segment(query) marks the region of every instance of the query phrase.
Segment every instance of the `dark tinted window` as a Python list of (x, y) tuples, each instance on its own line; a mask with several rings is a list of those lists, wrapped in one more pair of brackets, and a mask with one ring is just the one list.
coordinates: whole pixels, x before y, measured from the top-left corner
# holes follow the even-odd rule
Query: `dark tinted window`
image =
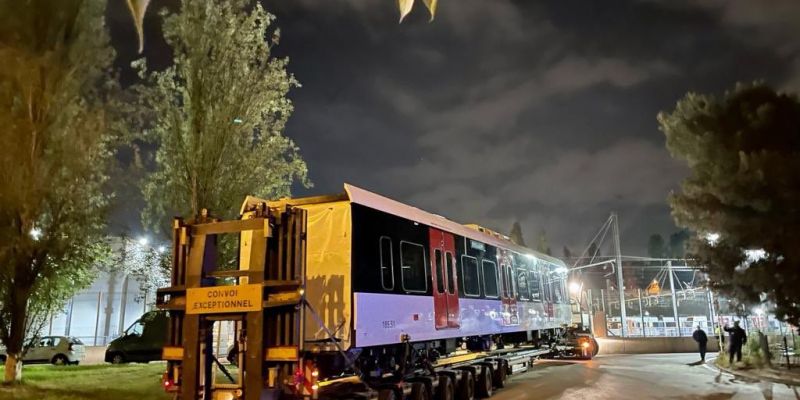
[(555, 276), (551, 282), (554, 302), (559, 303), (564, 302), (562, 289), (562, 285), (563, 281)]
[(449, 294), (454, 294), (457, 283), (457, 276), (456, 269), (454, 265), (454, 258), (452, 253), (448, 252), (446, 254), (446, 268), (449, 279), (448, 286), (448, 290)]
[(401, 256), (401, 276), (402, 286), (405, 291), (412, 292), (427, 292), (427, 285), (424, 248), (420, 245), (408, 242), (401, 242), (400, 246)]
[(553, 302), (552, 287), (552, 278), (550, 273), (550, 269), (549, 265), (545, 263), (541, 263), (540, 266), (541, 268), (543, 297), (544, 301), (549, 302)]
[(517, 285), (520, 299), (525, 300), (529, 300), (528, 277), (528, 272), (527, 268), (524, 264), (522, 265), (518, 265), (516, 270), (517, 276)]
[(479, 296), (480, 294), (479, 275), (477, 259), (469, 256), (464, 255), (460, 258), (462, 262), (461, 267), (461, 274), (464, 284), (464, 293), (468, 296)]
[(434, 253), (435, 259), (435, 267), (436, 279), (437, 293), (444, 293), (445, 289), (444, 288), (444, 281), (445, 279), (443, 275), (442, 257), (442, 253), (440, 249), (435, 249)]
[(530, 295), (531, 300), (537, 301), (541, 301), (542, 298), (541, 293), (541, 280), (540, 269), (534, 265), (529, 272), (529, 281), (528, 283)]
[(484, 284), (484, 289), (486, 297), (498, 297), (498, 281), (496, 264), (493, 262), (484, 260), (482, 263), (483, 280)]
[(381, 277), (381, 282), (384, 290), (394, 290), (393, 262), (391, 240), (389, 237), (380, 237)]

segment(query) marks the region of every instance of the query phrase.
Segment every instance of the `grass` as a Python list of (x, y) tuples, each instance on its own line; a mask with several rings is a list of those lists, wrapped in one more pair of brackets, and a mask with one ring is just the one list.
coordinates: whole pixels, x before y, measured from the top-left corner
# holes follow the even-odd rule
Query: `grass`
[[(25, 366), (23, 370), (23, 383), (19, 385), (7, 386), (0, 385), (0, 399), (27, 400), (137, 400), (145, 399), (160, 400), (172, 399), (162, 389), (160, 383), (164, 368), (162, 363), (122, 365), (120, 366), (104, 365), (54, 367), (49, 365), (33, 366)], [(0, 375), (4, 371), (0, 366)]]

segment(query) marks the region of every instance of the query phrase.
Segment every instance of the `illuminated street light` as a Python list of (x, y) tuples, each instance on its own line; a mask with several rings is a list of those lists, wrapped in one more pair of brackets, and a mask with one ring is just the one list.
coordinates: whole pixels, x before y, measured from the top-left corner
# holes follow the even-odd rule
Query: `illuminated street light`
[(137, 241), (139, 245), (143, 246), (147, 246), (149, 242), (149, 240), (146, 236), (142, 236)]
[(718, 233), (709, 233), (705, 235), (705, 237), (706, 241), (712, 246), (716, 245), (719, 242), (720, 238), (720, 234)]
[(166, 246), (162, 245), (157, 248), (158, 253), (164, 253), (166, 250)]
[(31, 229), (29, 233), (31, 237), (35, 240), (37, 240), (42, 236), (42, 232), (39, 228), (35, 228), (35, 227)]

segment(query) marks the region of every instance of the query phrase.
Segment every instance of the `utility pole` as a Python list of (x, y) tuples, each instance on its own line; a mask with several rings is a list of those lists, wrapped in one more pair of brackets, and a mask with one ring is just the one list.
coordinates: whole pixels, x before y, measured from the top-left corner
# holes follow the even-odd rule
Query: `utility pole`
[(676, 291), (675, 291), (673, 274), (672, 263), (671, 261), (667, 261), (667, 266), (669, 275), (669, 279), (672, 296), (672, 307), (676, 325), (678, 332), (678, 336), (681, 336), (680, 325), (677, 308)]
[(624, 288), (620, 243), (620, 239), (618, 221), (618, 217), (616, 213), (612, 213), (613, 225), (613, 234), (615, 250), (617, 271), (617, 280), (620, 302), (620, 307), (621, 337), (627, 337), (627, 318)]

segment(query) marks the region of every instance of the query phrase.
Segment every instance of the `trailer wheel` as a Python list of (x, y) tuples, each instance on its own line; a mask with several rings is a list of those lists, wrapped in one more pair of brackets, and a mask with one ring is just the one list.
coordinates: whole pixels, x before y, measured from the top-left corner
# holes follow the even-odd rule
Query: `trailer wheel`
[(592, 338), (592, 357), (594, 357), (598, 355), (599, 351), (599, 345), (595, 338)]
[(379, 391), (378, 398), (380, 400), (402, 400), (401, 396), (398, 396), (396, 390), (389, 388), (384, 388)]
[(469, 369), (461, 370), (461, 379), (457, 381), (456, 395), (457, 400), (473, 400), (475, 391), (475, 381), (473, 373)]
[(503, 388), (505, 384), (507, 378), (508, 368), (508, 364), (507, 360), (503, 359), (498, 359), (498, 368), (494, 371), (493, 382), (494, 386), (498, 388)]
[(455, 387), (450, 375), (440, 374), (439, 377), (437, 392), (438, 396), (437, 397), (438, 400), (455, 400)]
[(411, 382), (411, 394), (408, 400), (431, 400), (427, 389), (424, 383), (420, 382)]
[(492, 369), (490, 365), (480, 365), (480, 372), (476, 383), (476, 394), (481, 398), (488, 398), (492, 396), (493, 388), (493, 374)]

